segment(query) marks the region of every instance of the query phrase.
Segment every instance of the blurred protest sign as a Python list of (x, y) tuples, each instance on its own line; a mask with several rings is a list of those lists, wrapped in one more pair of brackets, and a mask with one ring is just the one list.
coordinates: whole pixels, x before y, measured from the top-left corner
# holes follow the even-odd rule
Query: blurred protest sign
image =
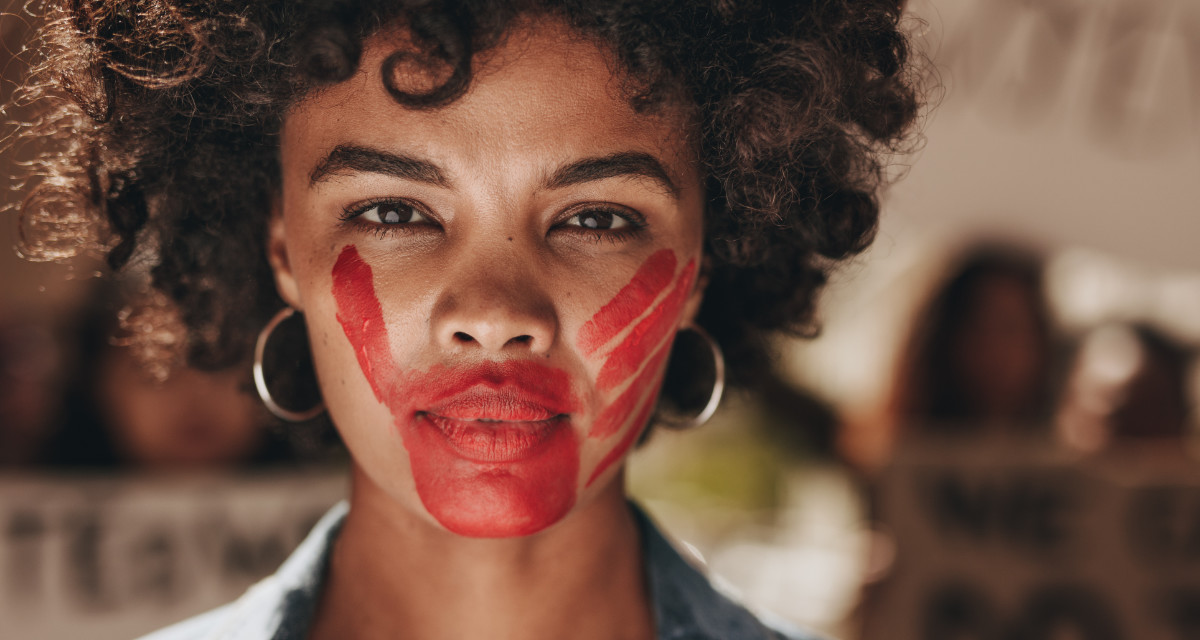
[(1184, 640), (1200, 638), (1200, 466), (1185, 460), (1178, 440), (1152, 455), (1132, 455), (1085, 461), (1057, 452), (1047, 443), (974, 443), (913, 444), (904, 449), (879, 484), (880, 527), (895, 538), (897, 557), (889, 577), (869, 591), (864, 610), (864, 638), (898, 640), (978, 639), (983, 640)]
[(89, 476), (0, 476), (0, 638), (53, 640), (61, 638), (128, 639), (230, 601), (263, 576), (271, 574), (301, 540), (318, 518), (347, 492), (344, 471), (324, 471), (180, 478)]

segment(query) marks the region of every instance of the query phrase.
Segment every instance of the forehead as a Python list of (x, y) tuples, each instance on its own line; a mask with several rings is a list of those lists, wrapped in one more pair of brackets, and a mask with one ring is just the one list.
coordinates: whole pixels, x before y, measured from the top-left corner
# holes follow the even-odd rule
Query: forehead
[[(627, 91), (628, 83), (612, 56), (602, 46), (574, 32), (555, 19), (543, 18), (519, 22), (499, 45), (474, 57), (470, 84), (464, 95), (441, 107), (419, 110), (402, 106), (386, 91), (381, 73), (386, 57), (412, 46), (403, 28), (390, 28), (365, 40), (359, 68), (351, 79), (310, 95), (289, 113), (284, 126), (284, 143), (301, 138), (324, 149), (349, 140), (394, 142), (437, 158), (448, 142), (464, 151), (538, 153), (549, 163), (566, 158), (616, 151), (642, 150), (654, 153), (673, 165), (687, 165), (691, 157), (683, 109), (668, 104), (649, 112), (638, 112), (631, 105)], [(432, 79), (415, 70), (395, 81), (402, 90), (410, 86), (428, 88)]]

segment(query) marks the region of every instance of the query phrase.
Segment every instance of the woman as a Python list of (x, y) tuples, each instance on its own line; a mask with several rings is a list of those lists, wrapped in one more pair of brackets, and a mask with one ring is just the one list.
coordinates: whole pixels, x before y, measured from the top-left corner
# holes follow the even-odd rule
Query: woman
[[(27, 229), (101, 216), (108, 226), (108, 260), (115, 269), (146, 267), (183, 313), (191, 360), (206, 366), (238, 359), (273, 314), (302, 313), (323, 404), (354, 458), (350, 506), (335, 509), (281, 570), (236, 603), (156, 637), (551, 638), (782, 637), (716, 593), (666, 545), (651, 523), (625, 501), (622, 460), (650, 423), (674, 334), (704, 327), (727, 353), (733, 383), (762, 368), (767, 333), (807, 329), (815, 292), (833, 261), (864, 249), (875, 226), (881, 152), (899, 145), (917, 109), (895, 2), (738, 3), (358, 2), (71, 2), (47, 33), (45, 72), (73, 98), (37, 128), (66, 142), (63, 154), (42, 156), (43, 185), (24, 205)], [(273, 381), (263, 374), (260, 392), (272, 402)], [(53, 257), (61, 235), (39, 240)]]
[(1050, 312), (1044, 296), (1041, 259), (1029, 250), (998, 243), (985, 243), (969, 248), (928, 307), (909, 345), (910, 354), (901, 365), (909, 369), (897, 376), (898, 397), (894, 402), (896, 417), (920, 435), (978, 435), (997, 430), (1026, 430), (1031, 434), (1048, 426), (1053, 403), (1052, 364), (1055, 348)]
[[(128, 470), (133, 469), (161, 472), (190, 471), (223, 467), (228, 469), (258, 467), (296, 461), (292, 444), (270, 421), (270, 417), (255, 394), (247, 365), (212, 371), (181, 366), (147, 369), (145, 356), (122, 343), (130, 341), (140, 327), (158, 323), (153, 311), (168, 309), (152, 304), (132, 304), (126, 284), (109, 279), (97, 281), (87, 293), (85, 304), (71, 324), (73, 330), (72, 355), (58, 416), (39, 463), (62, 469)], [(135, 306), (144, 313), (137, 317), (119, 317), (120, 310)], [(143, 341), (132, 341), (140, 347), (150, 346)]]

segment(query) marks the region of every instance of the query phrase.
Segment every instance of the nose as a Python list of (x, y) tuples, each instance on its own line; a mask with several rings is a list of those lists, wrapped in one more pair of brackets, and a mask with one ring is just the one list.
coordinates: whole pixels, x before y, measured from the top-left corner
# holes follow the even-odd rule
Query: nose
[(449, 283), (434, 307), (432, 322), (434, 337), (440, 347), (451, 352), (479, 350), (492, 355), (526, 353), (546, 356), (556, 337), (558, 323), (553, 302), (533, 276), (513, 272), (493, 265), (484, 264), (464, 272)]

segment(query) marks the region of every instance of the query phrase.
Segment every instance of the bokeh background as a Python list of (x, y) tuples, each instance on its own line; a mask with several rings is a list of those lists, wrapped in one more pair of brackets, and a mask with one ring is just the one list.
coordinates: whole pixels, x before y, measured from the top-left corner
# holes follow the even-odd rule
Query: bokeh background
[[(1087, 640), (1200, 638), (1200, 486), (1195, 407), (1200, 384), (1194, 357), (1200, 334), (1200, 6), (1195, 0), (910, 0), (908, 25), (930, 63), (932, 95), (917, 153), (896, 160), (878, 239), (868, 252), (840, 269), (820, 302), (824, 331), (817, 339), (780, 341), (775, 381), (726, 401), (711, 423), (688, 433), (660, 430), (630, 463), (631, 492), (732, 592), (758, 608), (847, 639), (1037, 638)], [(227, 372), (147, 373), (113, 335), (135, 331), (151, 320), (124, 313), (128, 295), (106, 283), (96, 262), (32, 263), (0, 250), (0, 638), (124, 638), (224, 602), (273, 569), (321, 512), (344, 492), (343, 455), (316, 436), (293, 439), (256, 404), (246, 367)], [(23, 41), (33, 21), (9, 0), (0, 17), (0, 98), (7, 102), (23, 72)], [(0, 220), (0, 249), (19, 245), (18, 221), (8, 212)]]

